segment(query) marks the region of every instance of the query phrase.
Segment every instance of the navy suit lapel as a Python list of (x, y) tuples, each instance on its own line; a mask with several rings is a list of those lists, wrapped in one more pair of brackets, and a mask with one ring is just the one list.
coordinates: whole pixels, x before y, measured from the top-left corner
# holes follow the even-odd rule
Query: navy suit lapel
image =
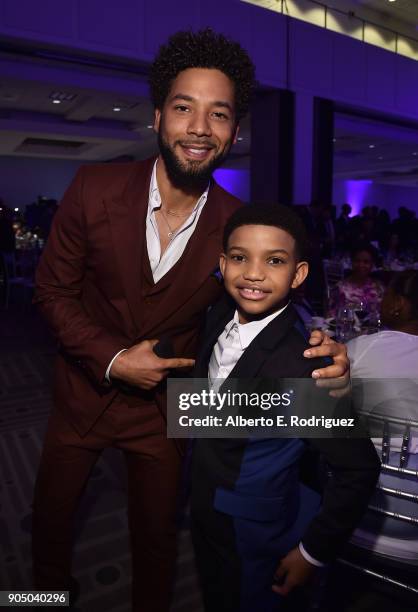
[[(266, 360), (282, 341), (288, 332), (298, 320), (298, 315), (291, 304), (263, 329), (244, 352), (227, 378), (254, 378), (259, 375)], [(216, 341), (228, 322), (232, 319), (235, 311), (235, 305), (228, 296), (224, 296), (213, 309), (208, 318), (208, 324), (203, 342), (196, 361), (195, 372), (195, 377), (204, 379), (207, 375), (209, 361)]]
[(281, 342), (288, 332), (293, 326), (298, 318), (291, 304), (290, 304), (286, 309), (265, 327), (255, 338), (244, 352), (231, 372), (228, 378), (239, 378), (243, 379), (254, 378), (258, 376), (262, 371), (264, 363)]

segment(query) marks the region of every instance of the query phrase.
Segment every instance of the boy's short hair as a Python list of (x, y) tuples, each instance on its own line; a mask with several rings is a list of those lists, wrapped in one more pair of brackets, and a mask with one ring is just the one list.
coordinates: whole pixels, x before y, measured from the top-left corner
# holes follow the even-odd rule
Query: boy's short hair
[(149, 79), (152, 101), (155, 108), (162, 109), (173, 82), (180, 72), (190, 68), (200, 68), (217, 69), (224, 73), (234, 84), (235, 96), (235, 112), (237, 123), (247, 114), (255, 84), (255, 67), (248, 54), (238, 42), (233, 41), (221, 34), (214, 32), (210, 27), (197, 32), (187, 31), (180, 31), (171, 36), (166, 44), (161, 46), (151, 66)]
[(240, 208), (230, 217), (225, 226), (223, 237), (223, 248), (225, 253), (227, 251), (229, 238), (234, 230), (242, 226), (249, 225), (262, 225), (276, 227), (285, 231), (293, 237), (295, 241), (295, 255), (296, 261), (306, 260), (308, 249), (308, 239), (306, 229), (303, 222), (297, 213), (291, 207), (276, 204), (274, 205), (256, 205), (250, 204)]

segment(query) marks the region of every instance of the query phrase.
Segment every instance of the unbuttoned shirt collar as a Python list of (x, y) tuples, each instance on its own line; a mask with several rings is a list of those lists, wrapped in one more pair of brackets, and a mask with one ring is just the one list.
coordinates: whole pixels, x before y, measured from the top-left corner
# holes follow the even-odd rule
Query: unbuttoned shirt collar
[(232, 331), (236, 329), (238, 333), (242, 350), (245, 350), (258, 334), (273, 320), (278, 316), (287, 308), (288, 304), (287, 303), (284, 307), (260, 320), (252, 321), (242, 325), (239, 321), (238, 311), (236, 310), (233, 318), (226, 326), (224, 331), (227, 339), (229, 337)]
[[(151, 216), (154, 211), (160, 209), (162, 204), (161, 197), (158, 186), (156, 174), (158, 161), (158, 157), (154, 164), (150, 184), (148, 206), (148, 216)], [(187, 228), (194, 221), (190, 218), (198, 211), (202, 209), (207, 200), (210, 184), (208, 183), (207, 187), (200, 197), (183, 226), (176, 231), (176, 236)]]
[(157, 181), (156, 173), (158, 158), (154, 164), (150, 183), (146, 224), (146, 240), (148, 257), (154, 281), (156, 283), (178, 262), (197, 226), (199, 219), (207, 200), (210, 183), (207, 187), (198, 200), (192, 211), (181, 227), (176, 230), (170, 242), (162, 255), (157, 221), (155, 215), (155, 211), (161, 208), (162, 203)]

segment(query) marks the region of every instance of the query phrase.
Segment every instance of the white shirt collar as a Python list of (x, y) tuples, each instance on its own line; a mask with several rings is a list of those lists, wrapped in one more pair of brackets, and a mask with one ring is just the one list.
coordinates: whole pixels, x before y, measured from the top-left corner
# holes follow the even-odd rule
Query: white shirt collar
[[(156, 172), (158, 161), (158, 157), (154, 164), (150, 183), (148, 205), (148, 216), (151, 216), (154, 210), (161, 208), (161, 197), (157, 181)], [(205, 204), (207, 199), (210, 186), (209, 182), (205, 190), (201, 195), (193, 209), (190, 214), (193, 214)]]
[(252, 321), (248, 323), (244, 324), (239, 323), (239, 319), (238, 310), (235, 311), (233, 319), (226, 325), (225, 330), (226, 336), (227, 338), (231, 331), (235, 326), (238, 331), (242, 350), (245, 350), (258, 334), (273, 320), (285, 310), (290, 302), (287, 303), (284, 307), (260, 320)]

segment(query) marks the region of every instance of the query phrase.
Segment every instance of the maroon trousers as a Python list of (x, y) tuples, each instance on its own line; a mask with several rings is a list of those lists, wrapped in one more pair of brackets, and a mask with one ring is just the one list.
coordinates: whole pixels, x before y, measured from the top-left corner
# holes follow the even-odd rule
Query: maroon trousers
[(167, 439), (165, 422), (155, 404), (133, 404), (118, 396), (85, 437), (81, 437), (56, 409), (50, 417), (35, 489), (33, 515), (33, 563), (35, 588), (41, 590), (68, 589), (70, 584), (73, 516), (79, 499), (92, 469), (104, 448), (112, 446), (123, 450), (128, 474), (128, 509), (132, 556), (133, 612), (168, 612), (169, 608), (176, 553), (176, 526), (175, 522), (181, 464), (181, 458), (173, 440)]

